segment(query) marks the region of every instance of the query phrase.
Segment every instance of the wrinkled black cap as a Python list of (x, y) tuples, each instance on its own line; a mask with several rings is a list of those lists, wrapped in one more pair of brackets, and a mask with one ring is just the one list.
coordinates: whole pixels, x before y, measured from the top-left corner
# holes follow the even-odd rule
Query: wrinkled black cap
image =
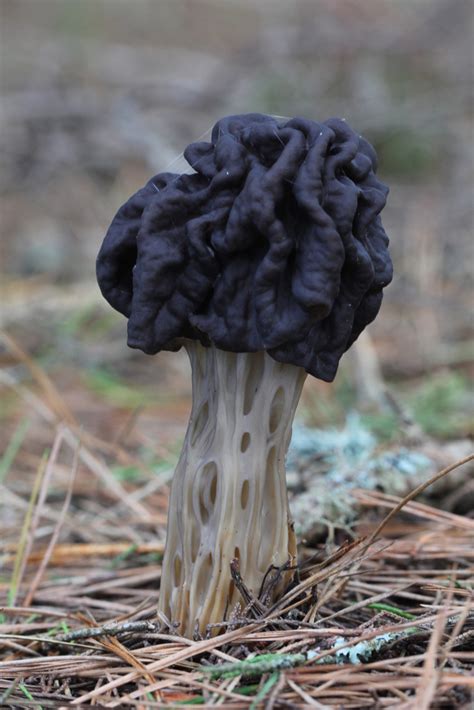
[(183, 155), (196, 172), (180, 175), (165, 173), (155, 176), (120, 208), (108, 230), (97, 259), (97, 277), (101, 291), (110, 304), (128, 318), (128, 344), (150, 354), (179, 347), (183, 338), (193, 338), (231, 352), (267, 351), (275, 360), (300, 366), (313, 375), (329, 382), (334, 378), (341, 355), (376, 316), (382, 300), (382, 289), (391, 281), (392, 271), (387, 239), (379, 214), (385, 205), (388, 188), (376, 178), (376, 156), (373, 147), (342, 120), (333, 118), (320, 124), (303, 118), (278, 119), (258, 113), (225, 117), (214, 126), (211, 142), (191, 143)]

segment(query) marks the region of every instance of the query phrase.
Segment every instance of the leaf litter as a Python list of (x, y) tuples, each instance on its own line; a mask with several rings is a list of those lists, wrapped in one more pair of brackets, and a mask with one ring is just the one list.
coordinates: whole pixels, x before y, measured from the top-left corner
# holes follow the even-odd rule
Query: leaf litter
[[(234, 560), (233, 575), (243, 600), (224, 621), (191, 640), (181, 637), (172, 621), (156, 614), (164, 543), (169, 473), (153, 485), (153, 471), (148, 471), (137, 450), (118, 440), (112, 446), (81, 428), (53, 382), (43, 370), (10, 341), (15, 356), (29, 369), (33, 381), (26, 385), (2, 367), (0, 382), (22, 403), (0, 464), (1, 529), (0, 556), (0, 706), (5, 707), (92, 707), (147, 708), (195, 705), (246, 708), (345, 707), (467, 707), (473, 692), (474, 632), (474, 520), (418, 500), (418, 494), (455, 470), (472, 470), (472, 453), (420, 481), (407, 496), (359, 486), (360, 476), (351, 477), (350, 497), (356, 514), (347, 530), (341, 525), (335, 534), (302, 540), (294, 581), (274, 603), (268, 587), (277, 583), (281, 570), (270, 570), (258, 599), (251, 596)], [(141, 475), (118, 481), (113, 472), (116, 466), (136, 466)], [(383, 455), (372, 452), (364, 467), (370, 473), (384, 464)], [(406, 459), (411, 466), (423, 461), (422, 454)], [(296, 465), (311, 467), (311, 459)]]

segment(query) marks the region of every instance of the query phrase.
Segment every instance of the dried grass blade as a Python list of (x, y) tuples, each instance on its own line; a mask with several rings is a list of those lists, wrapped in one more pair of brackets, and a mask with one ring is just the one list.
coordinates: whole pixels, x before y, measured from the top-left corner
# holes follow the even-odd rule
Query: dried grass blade
[(36, 363), (21, 347), (13, 337), (3, 330), (0, 330), (0, 337), (13, 355), (21, 362), (26, 365), (32, 376), (42, 389), (51, 407), (60, 419), (63, 419), (73, 426), (77, 426), (77, 422), (53, 383), (41, 366)]
[(33, 485), (28, 507), (21, 531), (10, 584), (9, 597), (9, 605), (14, 606), (16, 602), (17, 594), (26, 565), (27, 555), (28, 535), (36, 503), (46, 469), (48, 457), (48, 453), (46, 451), (40, 461)]
[(74, 455), (67, 490), (63, 505), (58, 519), (52, 534), (50, 541), (39, 566), (23, 604), (26, 608), (30, 605), (41, 582), (59, 536), (65, 517), (70, 505), (78, 467), (78, 456), (80, 445), (80, 441)]
[[(105, 486), (107, 490), (120, 500), (122, 504), (133, 510), (137, 515), (146, 520), (152, 522), (153, 518), (151, 514), (145, 506), (132, 498), (123, 487), (115, 478), (107, 466), (103, 463), (88, 449), (83, 445), (79, 452), (79, 456), (85, 466), (97, 476)], [(70, 429), (65, 427), (63, 432), (65, 441), (74, 449), (78, 446), (79, 437)]]
[[(132, 497), (114, 477), (106, 465), (101, 462), (92, 452), (83, 445), (80, 452), (80, 459), (85, 466), (100, 479), (109, 493), (114, 496), (125, 506), (131, 509), (141, 518), (153, 523), (153, 519), (146, 507)], [(38, 414), (54, 427), (58, 427), (57, 415), (39, 398), (25, 387), (18, 384), (15, 379), (7, 373), (0, 370), (0, 381), (11, 388), (22, 396)], [(63, 424), (59, 424), (63, 429), (63, 438), (73, 450), (76, 448), (79, 438), (72, 429)], [(85, 439), (87, 434), (82, 434)]]

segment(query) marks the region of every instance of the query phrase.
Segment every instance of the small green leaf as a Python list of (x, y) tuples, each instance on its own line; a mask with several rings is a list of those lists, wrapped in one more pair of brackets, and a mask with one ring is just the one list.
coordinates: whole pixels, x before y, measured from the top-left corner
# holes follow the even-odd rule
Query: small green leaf
[(258, 705), (268, 694), (273, 686), (275, 685), (279, 678), (279, 673), (274, 671), (267, 679), (262, 686), (259, 692), (256, 694), (249, 707), (249, 710), (256, 710)]
[(25, 685), (20, 683), (18, 687), (23, 693), (27, 699), (34, 702), (34, 698), (32, 695), (25, 686)]
[(386, 611), (393, 614), (406, 619), (411, 620), (416, 619), (416, 616), (397, 607), (384, 603), (372, 603), (367, 605), (368, 608), (380, 611)]
[(4, 481), (17, 454), (24, 440), (30, 426), (30, 421), (27, 419), (23, 419), (19, 424), (15, 430), (8, 444), (0, 461), (0, 483)]

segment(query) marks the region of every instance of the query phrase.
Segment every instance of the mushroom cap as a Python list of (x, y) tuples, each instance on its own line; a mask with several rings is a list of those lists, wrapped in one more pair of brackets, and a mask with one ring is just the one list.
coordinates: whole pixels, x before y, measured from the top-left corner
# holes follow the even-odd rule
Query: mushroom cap
[(314, 376), (327, 381), (334, 379), (340, 358), (380, 309), (383, 288), (392, 280), (392, 265), (388, 250), (388, 239), (379, 217), (389, 189), (376, 178), (376, 155), (372, 146), (340, 119), (333, 118), (321, 123), (301, 118), (279, 119), (261, 113), (223, 117), (213, 128), (211, 142), (191, 143), (183, 154), (195, 172), (188, 174), (161, 173), (150, 180), (119, 209), (108, 230), (97, 259), (97, 277), (101, 291), (110, 304), (128, 318), (128, 345), (149, 354), (180, 347), (183, 337), (197, 340), (234, 353), (266, 350), (275, 360), (300, 366)]

